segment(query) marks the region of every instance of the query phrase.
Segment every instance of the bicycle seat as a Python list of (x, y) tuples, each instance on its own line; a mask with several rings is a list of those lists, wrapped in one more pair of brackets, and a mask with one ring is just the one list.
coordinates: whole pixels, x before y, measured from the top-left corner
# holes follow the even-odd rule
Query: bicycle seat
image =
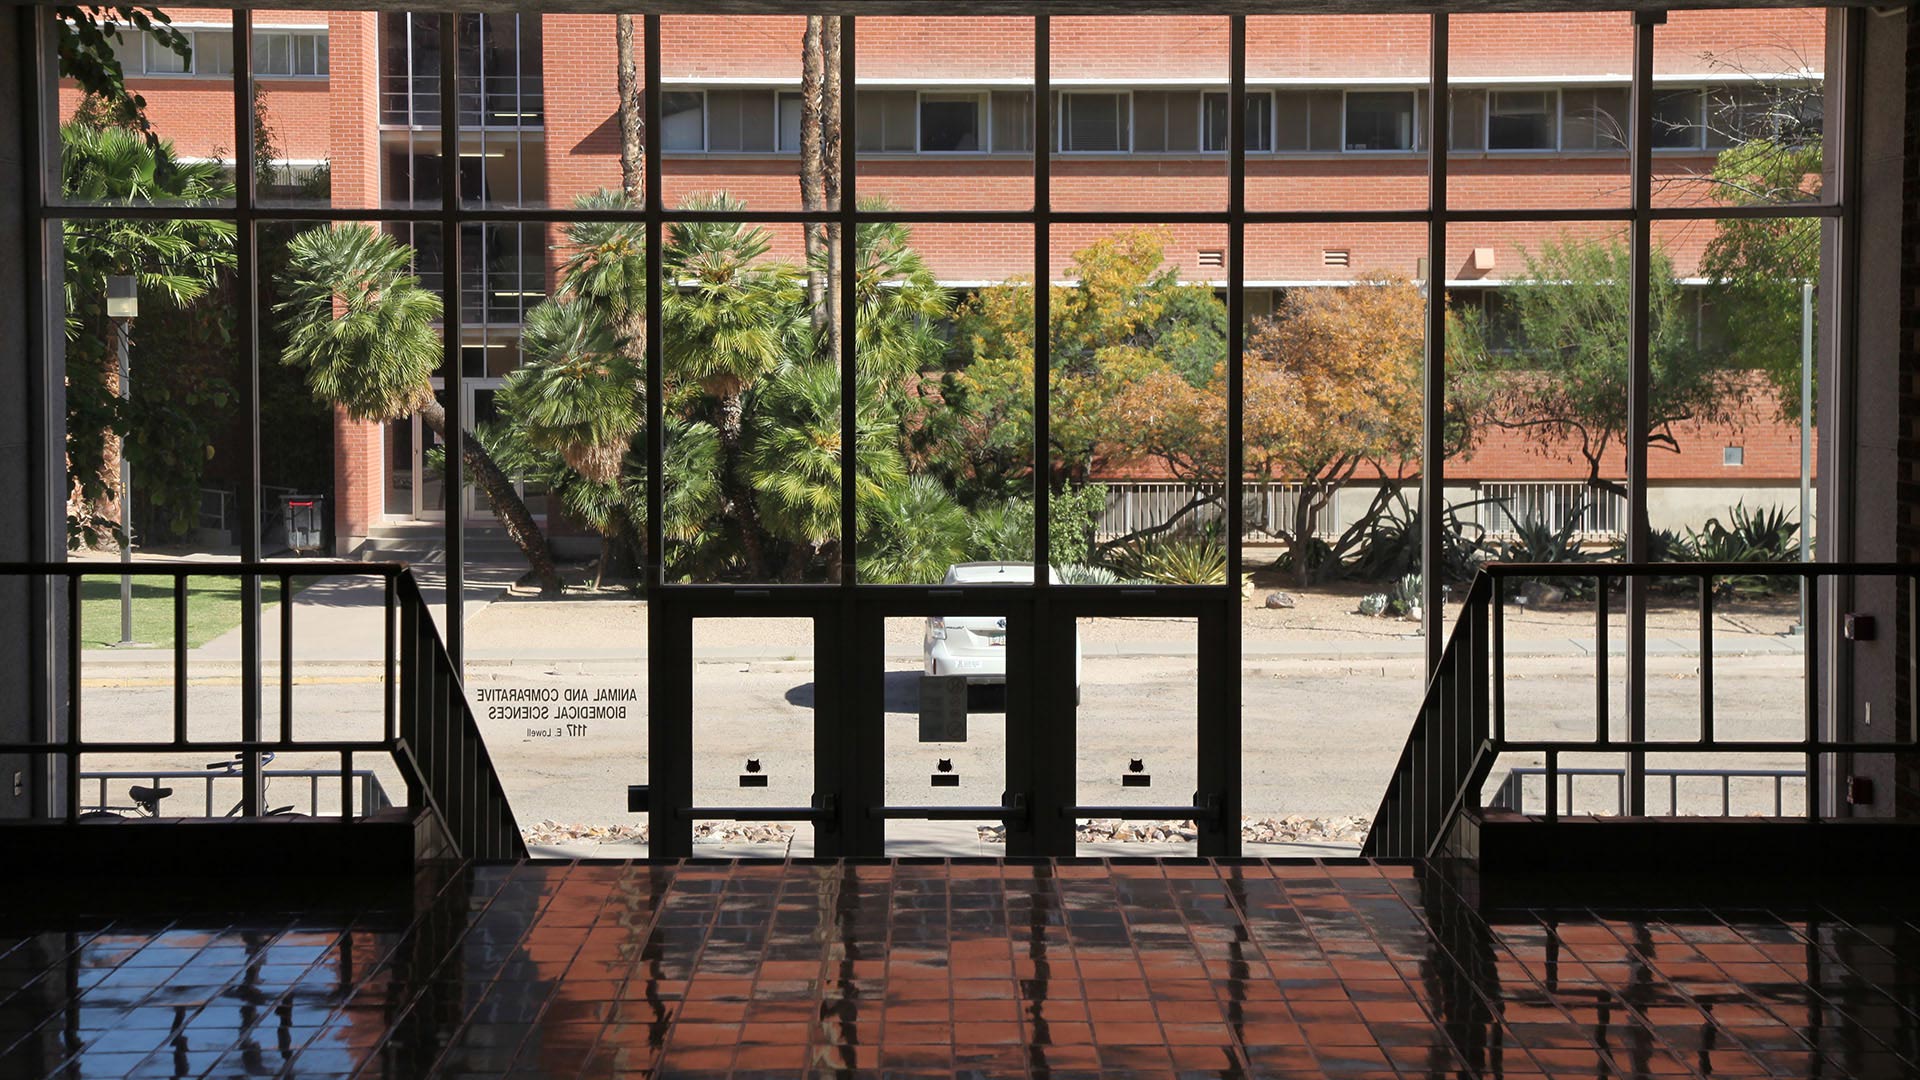
[(156, 808), (159, 801), (173, 794), (173, 789), (169, 787), (155, 787), (133, 786), (129, 788), (129, 793), (134, 802)]

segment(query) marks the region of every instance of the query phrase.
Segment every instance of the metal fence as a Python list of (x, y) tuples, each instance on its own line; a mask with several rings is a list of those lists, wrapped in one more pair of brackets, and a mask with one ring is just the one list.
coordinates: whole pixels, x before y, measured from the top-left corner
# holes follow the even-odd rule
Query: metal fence
[(1582, 539), (1615, 539), (1625, 534), (1626, 500), (1620, 493), (1596, 489), (1583, 482), (1491, 482), (1478, 485), (1478, 498), (1484, 502), (1481, 521), (1488, 536), (1511, 537), (1521, 524), (1534, 523), (1557, 531), (1571, 520), (1574, 524), (1573, 531)]
[[(1120, 481), (1106, 482), (1107, 504), (1096, 524), (1096, 539), (1104, 542), (1157, 526), (1182, 515), (1179, 530), (1218, 528), (1224, 526), (1225, 484)], [(1248, 485), (1243, 489), (1243, 538), (1256, 541), (1275, 538), (1276, 531), (1291, 530), (1299, 484), (1273, 484), (1264, 486)], [(1316, 520), (1316, 537), (1331, 540), (1340, 532), (1344, 491), (1336, 489)]]

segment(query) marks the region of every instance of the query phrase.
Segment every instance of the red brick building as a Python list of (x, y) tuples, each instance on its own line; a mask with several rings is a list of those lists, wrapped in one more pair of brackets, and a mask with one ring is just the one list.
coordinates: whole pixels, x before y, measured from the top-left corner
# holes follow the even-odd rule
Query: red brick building
[[(1223, 210), (1226, 200), (1227, 19), (1214, 17), (1053, 18), (1050, 48), (1056, 131), (1032, 132), (1033, 23), (1020, 19), (863, 17), (858, 26), (859, 193), (908, 210), (1029, 208), (1035, 148), (1050, 152), (1055, 210)], [(1254, 209), (1418, 209), (1426, 206), (1426, 16), (1273, 16), (1248, 19), (1248, 205)], [(1629, 164), (1623, 145), (1632, 42), (1626, 13), (1471, 16), (1452, 19), (1450, 203), (1455, 208), (1625, 206)], [(317, 198), (342, 208), (439, 204), (438, 20), (395, 13), (261, 12), (256, 15), (255, 63), (286, 199)], [(553, 208), (619, 182), (613, 18), (605, 15), (460, 16), (462, 196), (474, 207)], [(663, 194), (668, 205), (722, 189), (757, 209), (798, 209), (800, 17), (665, 16), (661, 43)], [(1655, 193), (1668, 204), (1713, 198), (1700, 179), (1739, 134), (1776, 122), (1780, 88), (1798, 88), (1796, 109), (1817, 111), (1827, 35), (1824, 11), (1677, 12), (1656, 34)], [(1800, 476), (1799, 432), (1763, 396), (1743, 424), (1683, 427), (1679, 453), (1652, 453), (1654, 525), (1692, 524), (1738, 500), (1792, 503)], [(467, 416), (486, 416), (494, 386), (517, 362), (516, 326), (553, 281), (553, 237), (546, 225), (468, 224), (463, 336)], [(1343, 284), (1377, 271), (1426, 279), (1424, 224), (1249, 225), (1246, 258), (1250, 311), (1263, 311), (1283, 289)], [(134, 42), (123, 52), (131, 87), (145, 95), (155, 127), (187, 157), (232, 157), (230, 88), (232, 33), (224, 10), (172, 9), (196, 43), (192, 62)], [(414, 421), (382, 427), (338, 420), (335, 432), (335, 526), (344, 547), (378, 524), (440, 514), (444, 498), (421, 468), (424, 436)], [(1452, 225), (1442, 275), (1454, 304), (1483, 304), (1524, 267), (1527, 251), (1559, 235), (1623, 236), (1621, 225), (1499, 223)], [(1032, 272), (1030, 227), (921, 225), (914, 241), (940, 279), (960, 289)], [(1576, 455), (1542, 451), (1517, 436), (1495, 436), (1448, 470), (1460, 486), (1577, 484), (1586, 474)], [(1224, 228), (1172, 226), (1166, 255), (1184, 279), (1225, 285)], [(1654, 239), (1693, 286), (1711, 225), (1658, 225)], [(1050, 242), (1056, 276), (1103, 226), (1059, 226)], [(411, 234), (429, 284), (441, 280), (435, 229), (416, 225)], [(770, 225), (778, 256), (799, 257), (799, 229)], [(325, 172), (326, 196), (309, 196), (303, 179)]]

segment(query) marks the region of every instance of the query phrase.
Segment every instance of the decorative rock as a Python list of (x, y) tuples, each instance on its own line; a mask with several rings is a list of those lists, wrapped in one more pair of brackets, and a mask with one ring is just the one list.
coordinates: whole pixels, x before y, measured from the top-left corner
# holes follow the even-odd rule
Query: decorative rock
[(1265, 607), (1269, 609), (1293, 609), (1296, 605), (1296, 599), (1286, 592), (1275, 592), (1267, 595), (1265, 599)]

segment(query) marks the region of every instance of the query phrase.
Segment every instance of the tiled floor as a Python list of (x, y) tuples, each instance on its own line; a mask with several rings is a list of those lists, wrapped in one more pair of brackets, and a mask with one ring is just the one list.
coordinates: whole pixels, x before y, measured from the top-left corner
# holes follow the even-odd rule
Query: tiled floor
[(1920, 903), (1897, 909), (1862, 901), (1808, 907), (1481, 910), (1468, 899), (1477, 885), (1422, 866), (1346, 863), (925, 861), (895, 863), (527, 864), (423, 871), (410, 898), (222, 912), (219, 889), (170, 915), (137, 914), (113, 892), (83, 906), (37, 904), (16, 882), (0, 905), (0, 1076), (607, 1077), (978, 1076), (1565, 1077), (1920, 1076)]

